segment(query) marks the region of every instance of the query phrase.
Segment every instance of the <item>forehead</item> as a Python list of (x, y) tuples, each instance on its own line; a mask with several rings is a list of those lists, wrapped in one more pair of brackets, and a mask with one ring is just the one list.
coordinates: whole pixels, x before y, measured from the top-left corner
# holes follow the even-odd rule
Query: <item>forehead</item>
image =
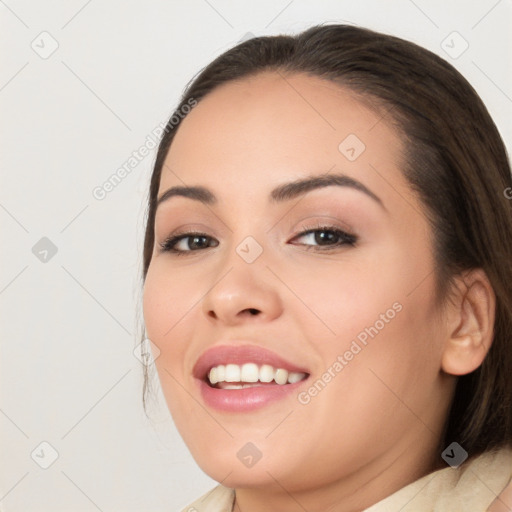
[(161, 178), (160, 191), (174, 185), (204, 184), (228, 190), (235, 186), (238, 192), (245, 187), (248, 195), (263, 188), (267, 190), (284, 181), (331, 170), (342, 171), (371, 186), (382, 188), (381, 171), (392, 181), (400, 181), (401, 139), (378, 112), (362, 103), (352, 92), (328, 80), (301, 74), (286, 75), (278, 72), (266, 72), (241, 80), (229, 82), (215, 89), (200, 101), (181, 123), (167, 156)]

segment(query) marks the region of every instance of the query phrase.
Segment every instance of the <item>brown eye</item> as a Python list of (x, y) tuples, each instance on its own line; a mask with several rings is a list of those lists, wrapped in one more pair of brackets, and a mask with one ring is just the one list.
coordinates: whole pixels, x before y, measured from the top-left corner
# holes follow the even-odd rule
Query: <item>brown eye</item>
[(183, 234), (172, 236), (170, 237), (160, 244), (162, 252), (171, 252), (176, 254), (180, 254), (194, 252), (205, 248), (218, 246), (218, 242), (204, 233), (183, 233)]
[(316, 246), (330, 248), (346, 245), (354, 246), (357, 240), (355, 236), (347, 233), (332, 226), (320, 226), (320, 227), (307, 229), (295, 237), (294, 240), (302, 238), (314, 243), (312, 244), (304, 243), (299, 245), (304, 245), (309, 246), (308, 249)]

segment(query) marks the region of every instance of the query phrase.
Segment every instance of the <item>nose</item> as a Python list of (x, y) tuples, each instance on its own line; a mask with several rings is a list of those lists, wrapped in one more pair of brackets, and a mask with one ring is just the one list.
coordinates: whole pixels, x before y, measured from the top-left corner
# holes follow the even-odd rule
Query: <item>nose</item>
[(252, 263), (246, 263), (234, 249), (230, 255), (226, 257), (215, 276), (210, 289), (205, 296), (202, 304), (203, 312), (210, 322), (233, 326), (249, 321), (266, 322), (276, 319), (282, 314), (283, 308), (282, 299), (279, 292), (279, 282), (266, 266), (262, 256)]

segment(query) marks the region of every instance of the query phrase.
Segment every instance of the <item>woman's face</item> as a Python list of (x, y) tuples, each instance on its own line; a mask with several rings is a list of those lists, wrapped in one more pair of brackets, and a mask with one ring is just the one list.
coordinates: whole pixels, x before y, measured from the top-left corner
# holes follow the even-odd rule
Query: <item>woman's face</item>
[[(158, 198), (172, 187), (204, 187), (208, 194), (168, 194), (158, 207), (155, 222), (155, 246), (144, 287), (144, 315), (148, 336), (162, 351), (156, 362), (162, 388), (175, 423), (198, 464), (212, 477), (229, 487), (284, 487), (288, 492), (345, 481), (357, 486), (392, 478), (412, 479), (430, 466), (451, 396), (440, 368), (445, 332), (434, 299), (434, 273), (431, 233), (418, 201), (401, 174), (400, 156), (405, 143), (383, 118), (357, 101), (351, 93), (328, 81), (303, 75), (283, 76), (277, 73), (265, 73), (219, 87), (198, 103), (181, 125), (164, 164)], [(179, 252), (162, 251), (161, 246), (169, 236), (200, 232), (167, 245)], [(320, 177), (336, 181), (313, 181)]]

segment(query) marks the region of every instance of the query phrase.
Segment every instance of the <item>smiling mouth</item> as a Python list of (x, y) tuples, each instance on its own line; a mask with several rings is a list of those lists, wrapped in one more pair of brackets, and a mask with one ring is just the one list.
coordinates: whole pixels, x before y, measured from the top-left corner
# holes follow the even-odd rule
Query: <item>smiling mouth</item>
[(209, 386), (216, 389), (230, 390), (239, 389), (277, 385), (282, 386), (289, 384), (294, 384), (306, 379), (310, 375), (302, 372), (294, 372), (281, 368), (276, 368), (267, 364), (260, 365), (249, 362), (241, 365), (235, 364), (223, 364), (212, 367), (206, 375), (206, 381)]

